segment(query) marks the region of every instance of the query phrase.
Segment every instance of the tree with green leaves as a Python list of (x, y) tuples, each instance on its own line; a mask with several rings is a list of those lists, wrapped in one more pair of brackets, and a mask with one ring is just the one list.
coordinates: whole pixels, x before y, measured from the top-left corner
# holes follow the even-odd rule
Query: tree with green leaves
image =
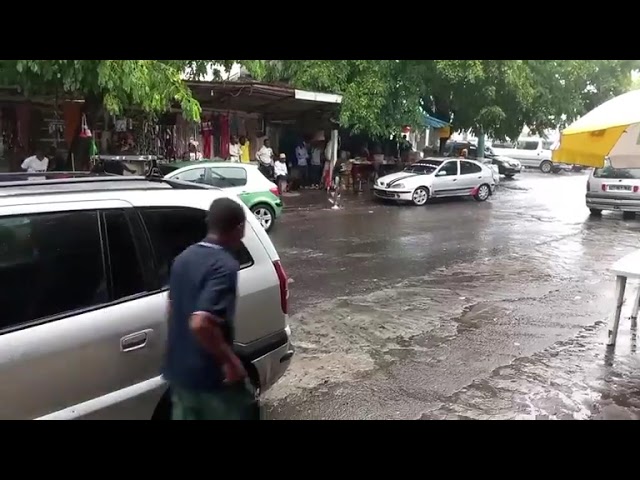
[(193, 79), (200, 79), (209, 72), (219, 73), (219, 66), (229, 69), (235, 61), (231, 60), (0, 60), (0, 84), (18, 86), (27, 96), (31, 94), (64, 95), (83, 98), (93, 106), (104, 107), (110, 114), (120, 114), (127, 108), (135, 107), (151, 114), (158, 114), (166, 111), (174, 104), (179, 104), (186, 118), (196, 121), (200, 118), (201, 109), (184, 80), (185, 75)]
[(563, 126), (608, 99), (627, 90), (631, 82), (631, 71), (640, 68), (640, 61), (614, 60), (331, 60), (288, 61), (290, 60), (264, 62), (258, 75), (261, 79), (287, 81), (298, 87), (328, 91), (342, 94), (344, 98), (340, 120), (343, 126), (377, 135), (396, 132), (404, 125), (419, 125), (424, 112), (452, 124), (456, 130), (469, 130), (485, 133), (495, 138), (516, 137), (525, 125), (538, 132)]

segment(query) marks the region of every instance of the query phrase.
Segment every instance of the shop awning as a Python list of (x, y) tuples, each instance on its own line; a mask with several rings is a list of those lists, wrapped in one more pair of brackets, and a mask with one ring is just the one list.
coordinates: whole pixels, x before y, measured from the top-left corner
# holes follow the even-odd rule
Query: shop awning
[(249, 81), (207, 82), (187, 82), (203, 109), (254, 113), (262, 115), (271, 121), (296, 121), (307, 116), (331, 122), (337, 122), (342, 96), (336, 94), (298, 90), (288, 85), (280, 84), (269, 84)]
[(451, 125), (447, 122), (445, 122), (427, 114), (425, 114), (424, 117), (424, 121), (427, 127), (430, 127), (436, 129), (442, 128)]

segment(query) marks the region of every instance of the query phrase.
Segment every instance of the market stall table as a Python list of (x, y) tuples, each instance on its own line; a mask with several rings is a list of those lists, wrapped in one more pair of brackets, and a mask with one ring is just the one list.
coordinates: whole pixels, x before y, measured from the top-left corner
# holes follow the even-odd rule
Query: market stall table
[[(640, 279), (640, 249), (616, 261), (611, 268), (612, 272), (616, 275), (616, 291), (615, 295), (616, 301), (616, 309), (608, 331), (608, 341), (607, 345), (614, 346), (616, 342), (619, 325), (626, 287), (628, 279)], [(631, 317), (631, 325), (634, 330), (637, 326), (637, 319), (640, 308), (640, 287), (635, 295)]]

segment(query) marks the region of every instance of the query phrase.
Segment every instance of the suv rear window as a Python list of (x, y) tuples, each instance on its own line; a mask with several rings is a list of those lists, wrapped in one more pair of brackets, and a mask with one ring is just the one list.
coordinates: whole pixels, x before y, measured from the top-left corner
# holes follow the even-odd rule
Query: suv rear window
[(640, 179), (640, 169), (617, 169), (610, 166), (606, 166), (602, 168), (595, 169), (593, 174), (595, 178), (612, 179)]

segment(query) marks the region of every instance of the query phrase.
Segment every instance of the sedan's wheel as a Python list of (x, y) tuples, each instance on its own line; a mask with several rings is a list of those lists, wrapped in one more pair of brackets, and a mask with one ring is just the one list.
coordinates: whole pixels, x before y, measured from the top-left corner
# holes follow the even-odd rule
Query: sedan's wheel
[(419, 206), (425, 205), (428, 199), (429, 195), (427, 189), (424, 187), (419, 187), (414, 190), (412, 197), (412, 200), (414, 204), (414, 205)]
[(553, 167), (552, 162), (546, 160), (542, 162), (539, 167), (542, 172), (546, 174), (551, 173)]
[(505, 174), (505, 178), (510, 179), (512, 179), (514, 176), (514, 174)]
[(593, 216), (601, 216), (602, 214), (602, 210), (593, 208), (590, 208), (590, 214)]
[(490, 187), (486, 184), (484, 184), (479, 187), (478, 186), (478, 190), (474, 196), (474, 200), (481, 202), (486, 201), (489, 197), (491, 193)]
[(628, 220), (634, 219), (635, 217), (635, 212), (623, 211), (623, 219)]
[(263, 204), (255, 205), (251, 210), (255, 217), (259, 222), (264, 229), (268, 232), (272, 228), (274, 221), (275, 214), (271, 208), (267, 205)]

